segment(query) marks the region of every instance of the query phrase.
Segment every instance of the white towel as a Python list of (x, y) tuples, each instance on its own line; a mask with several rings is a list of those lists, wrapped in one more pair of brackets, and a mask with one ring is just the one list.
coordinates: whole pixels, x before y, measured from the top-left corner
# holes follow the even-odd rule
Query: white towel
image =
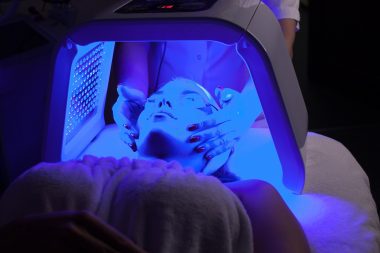
[(154, 162), (137, 160), (106, 158), (98, 158), (87, 156), (81, 161), (71, 161), (51, 164), (47, 163), (42, 163), (29, 170), (21, 176), (9, 187), (0, 200), (0, 225), (27, 214), (65, 210), (86, 210), (94, 213), (136, 242), (140, 246), (149, 252), (222, 252), (253, 252), (252, 233), (248, 216), (237, 197), (215, 178), (194, 173), (190, 170), (183, 170), (178, 163), (168, 163), (159, 160)]
[(297, 204), (297, 208), (290, 206), (303, 227), (314, 252), (327, 253), (341, 252), (348, 253), (380, 253), (380, 224), (375, 202), (371, 193), (368, 177), (354, 157), (346, 147), (337, 141), (325, 136), (309, 132), (304, 148), (304, 158), (306, 169), (306, 179), (304, 191), (293, 204)]

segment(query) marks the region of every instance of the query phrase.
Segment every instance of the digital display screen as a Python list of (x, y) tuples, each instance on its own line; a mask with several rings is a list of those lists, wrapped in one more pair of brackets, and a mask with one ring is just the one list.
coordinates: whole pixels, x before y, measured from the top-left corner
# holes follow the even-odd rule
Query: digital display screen
[(115, 13), (155, 13), (178, 12), (184, 12), (201, 11), (209, 9), (217, 0), (171, 0), (173, 1), (167, 0), (135, 0), (128, 3), (122, 7), (115, 11)]

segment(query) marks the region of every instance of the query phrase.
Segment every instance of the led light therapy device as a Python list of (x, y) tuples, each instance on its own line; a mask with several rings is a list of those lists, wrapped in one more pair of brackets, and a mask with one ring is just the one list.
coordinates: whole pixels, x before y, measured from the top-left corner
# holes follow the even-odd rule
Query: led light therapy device
[[(44, 159), (51, 162), (79, 158), (85, 154), (91, 145), (95, 145), (102, 134), (110, 127), (105, 122), (104, 116), (107, 94), (110, 89), (111, 73), (115, 51), (115, 44), (120, 42), (127, 43), (135, 42), (160, 43), (181, 41), (194, 42), (194, 47), (201, 41), (209, 41), (236, 48), (236, 54), (244, 61), (253, 81), (263, 111), (268, 124), (276, 158), (282, 171), (282, 182), (287, 188), (296, 193), (302, 193), (305, 177), (304, 166), (300, 151), (304, 144), (307, 132), (307, 112), (291, 60), (288, 54), (280, 26), (270, 9), (260, 1), (219, 0), (167, 1), (135, 0), (120, 2), (96, 18), (73, 29), (62, 41), (57, 51), (52, 83), (47, 133), (45, 142)], [(112, 152), (112, 147), (107, 147), (107, 152)], [(244, 88), (238, 92), (244, 92)], [(248, 106), (245, 110), (251, 110)]]

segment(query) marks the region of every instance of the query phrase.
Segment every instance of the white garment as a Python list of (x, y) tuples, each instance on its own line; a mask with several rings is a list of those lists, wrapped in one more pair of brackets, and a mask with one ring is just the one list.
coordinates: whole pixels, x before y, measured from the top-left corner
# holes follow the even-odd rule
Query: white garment
[(278, 20), (287, 18), (292, 19), (293, 19), (299, 22), (300, 21), (299, 4), (299, 0), (264, 0), (264, 3), (270, 8), (277, 18)]
[[(248, 69), (245, 63), (238, 54), (234, 45), (229, 46), (218, 42), (208, 41), (170, 41), (165, 44), (163, 63), (160, 67), (157, 88), (177, 77), (184, 77), (195, 81), (203, 86), (212, 94), (215, 88), (218, 86), (226, 87), (241, 91), (247, 82), (252, 80)], [(265, 0), (264, 2), (272, 11), (278, 20), (289, 18), (297, 21), (297, 29), (299, 29), (300, 14), (299, 11), (299, 0)]]
[(235, 45), (228, 46), (218, 42), (208, 41), (177, 41), (173, 42), (166, 42), (166, 47), (162, 64), (159, 75), (158, 88), (177, 77), (184, 77), (195, 81), (203, 86), (213, 95), (216, 87), (220, 86), (226, 88), (231, 88), (238, 91), (241, 91), (250, 78), (249, 70), (244, 62), (237, 52)]
[[(278, 20), (285, 19), (293, 19), (297, 21), (297, 30), (299, 30), (299, 25), (300, 17), (299, 6), (300, 0), (262, 0), (262, 2), (270, 8)], [(249, 7), (254, 5), (258, 3), (258, 0), (240, 0), (241, 4), (245, 7)]]

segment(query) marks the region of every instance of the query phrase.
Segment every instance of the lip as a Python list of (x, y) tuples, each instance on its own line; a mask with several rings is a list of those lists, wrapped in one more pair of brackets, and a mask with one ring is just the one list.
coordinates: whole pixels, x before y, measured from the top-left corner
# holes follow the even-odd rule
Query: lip
[(149, 118), (152, 118), (154, 116), (159, 116), (166, 115), (173, 119), (177, 120), (177, 116), (176, 118), (172, 113), (165, 111), (157, 111), (159, 112), (155, 112), (150, 115)]

